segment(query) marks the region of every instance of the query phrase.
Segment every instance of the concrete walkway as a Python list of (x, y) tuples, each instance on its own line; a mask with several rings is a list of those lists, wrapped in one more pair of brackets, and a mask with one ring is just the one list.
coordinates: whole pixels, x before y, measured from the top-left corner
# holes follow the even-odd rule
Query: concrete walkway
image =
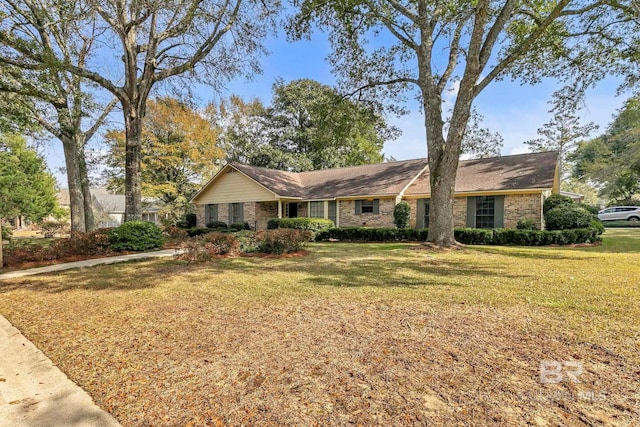
[(176, 250), (171, 249), (157, 251), (140, 253), (93, 259), (86, 260), (52, 265), (23, 270), (16, 271), (0, 274), (0, 281), (6, 279), (17, 278), (32, 275), (55, 272), (75, 268), (91, 267), (96, 265), (107, 264), (143, 259), (161, 257), (168, 257), (176, 254)]
[(0, 317), (0, 426), (51, 427), (116, 427), (120, 425), (115, 419), (95, 405), (90, 396), (83, 390), (69, 379), (39, 350), (2, 316)]

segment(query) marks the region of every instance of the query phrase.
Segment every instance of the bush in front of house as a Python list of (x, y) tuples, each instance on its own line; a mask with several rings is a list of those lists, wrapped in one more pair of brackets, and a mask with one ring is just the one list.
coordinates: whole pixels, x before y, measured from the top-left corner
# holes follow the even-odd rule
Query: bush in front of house
[(321, 218), (299, 217), (301, 218), (286, 218), (280, 219), (279, 224), (279, 228), (288, 228), (318, 232), (325, 229), (331, 228), (335, 226), (333, 221), (329, 219)]
[(239, 239), (234, 235), (230, 233), (216, 232), (214, 231), (183, 241), (180, 246), (181, 253), (177, 258), (189, 262), (200, 262), (209, 261), (217, 256), (228, 255), (235, 255), (239, 254), (241, 248)]
[(313, 240), (313, 234), (310, 230), (305, 230), (286, 228), (280, 228), (273, 230), (268, 230), (257, 233), (256, 238), (257, 247), (259, 252), (271, 254), (284, 254), (298, 251), (308, 242)]
[(539, 228), (538, 227), (535, 220), (529, 219), (520, 219), (517, 224), (515, 228), (522, 230), (536, 230)]
[(225, 222), (221, 221), (211, 221), (206, 224), (206, 228), (211, 229), (225, 229), (229, 228)]
[(543, 207), (543, 214), (546, 222), (546, 215), (550, 210), (555, 208), (561, 205), (573, 205), (574, 201), (570, 197), (557, 194), (552, 194), (544, 200)]
[(161, 247), (164, 242), (164, 237), (161, 229), (156, 224), (145, 221), (128, 221), (110, 231), (108, 234), (112, 249), (119, 251), (142, 251)]
[(395, 226), (399, 229), (403, 229), (409, 227), (410, 219), (410, 213), (411, 209), (409, 203), (402, 201), (395, 205), (393, 213), (394, 221)]
[(177, 221), (176, 226), (180, 228), (187, 229), (193, 228), (196, 227), (197, 223), (197, 217), (195, 213), (187, 213), (181, 220)]
[(341, 227), (339, 228), (332, 228), (324, 230), (316, 234), (316, 241), (338, 240), (345, 241), (377, 242), (394, 241), (425, 241), (429, 230), (425, 229), (402, 228), (404, 229), (390, 228), (377, 228), (355, 227)]
[(279, 228), (279, 226), (281, 219), (277, 218), (272, 218), (267, 220), (267, 230), (275, 229)]
[[(525, 246), (560, 245), (597, 242), (601, 240), (601, 231), (599, 227), (592, 226), (584, 229), (548, 231), (544, 230), (510, 229), (492, 229), (458, 228), (453, 231), (457, 241), (464, 244), (477, 245), (514, 245)], [(404, 229), (382, 228), (346, 227), (344, 228), (333, 228), (319, 233), (316, 237), (316, 241), (322, 241), (335, 240), (357, 242), (386, 242), (409, 241), (425, 241), (428, 234), (428, 229)]]
[(589, 228), (593, 219), (593, 215), (588, 211), (578, 205), (572, 204), (561, 204), (549, 210), (545, 215), (545, 223), (546, 229), (550, 231), (557, 230), (565, 230), (572, 229)]
[(229, 225), (229, 229), (234, 230), (232, 231), (250, 230), (250, 226), (248, 222), (239, 222), (237, 223), (233, 223)]

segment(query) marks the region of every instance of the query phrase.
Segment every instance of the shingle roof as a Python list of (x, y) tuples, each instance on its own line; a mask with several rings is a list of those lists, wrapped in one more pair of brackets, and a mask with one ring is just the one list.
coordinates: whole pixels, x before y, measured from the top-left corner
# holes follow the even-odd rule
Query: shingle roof
[[(236, 163), (230, 163), (233, 167), (281, 197), (291, 197), (312, 200), (330, 199), (344, 197), (397, 195), (410, 184), (413, 179), (420, 175), (407, 190), (404, 195), (419, 195), (430, 194), (429, 174), (426, 158), (377, 164), (294, 173)], [(464, 192), (511, 190), (553, 188), (555, 173), (558, 154), (554, 152), (546, 152), (461, 161), (458, 169), (455, 192)]]
[(264, 168), (235, 163), (230, 164), (235, 168), (282, 197), (295, 197), (307, 200), (369, 195), (398, 195), (426, 166), (426, 159), (399, 161), (368, 165), (295, 173)]
[[(473, 160), (462, 160), (459, 164), (455, 187), (455, 192), (471, 192), (504, 190), (540, 189), (553, 188), (558, 156), (558, 152), (544, 152), (542, 153), (531, 153)], [(430, 194), (429, 172), (425, 171), (409, 188), (404, 194), (408, 195)]]

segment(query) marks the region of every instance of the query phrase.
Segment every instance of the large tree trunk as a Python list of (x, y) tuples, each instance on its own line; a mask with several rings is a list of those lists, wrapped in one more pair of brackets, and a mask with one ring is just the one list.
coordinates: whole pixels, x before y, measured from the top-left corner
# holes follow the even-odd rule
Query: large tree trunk
[(2, 229), (2, 220), (0, 217), (0, 270), (4, 269), (3, 268), (3, 248)]
[(83, 197), (83, 207), (85, 227), (85, 231), (88, 232), (95, 230), (95, 222), (93, 208), (92, 196), (90, 190), (90, 182), (88, 176), (88, 174), (85, 151), (85, 137), (79, 134), (76, 138), (77, 157), (79, 172), (81, 190)]
[(135, 106), (129, 103), (123, 103), (124, 114), (125, 118), (126, 145), (125, 164), (126, 171), (125, 176), (125, 221), (142, 220), (141, 185), (141, 146), (142, 118)]
[(61, 138), (63, 146), (67, 176), (67, 182), (69, 194), (71, 221), (71, 233), (82, 232), (86, 232), (86, 224), (84, 206), (84, 198), (81, 185), (81, 173), (79, 165), (80, 163), (78, 156), (77, 138), (65, 136)]

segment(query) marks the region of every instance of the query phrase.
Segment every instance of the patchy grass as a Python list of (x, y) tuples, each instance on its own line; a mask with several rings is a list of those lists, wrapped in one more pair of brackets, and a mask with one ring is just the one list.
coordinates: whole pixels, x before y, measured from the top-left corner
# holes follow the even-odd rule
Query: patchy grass
[[(307, 257), (283, 259), (255, 258), (220, 259), (204, 265), (185, 265), (176, 261), (152, 261), (114, 265), (0, 282), (0, 311), (123, 425), (297, 425), (525, 425), (633, 425), (640, 417), (640, 321), (640, 230), (607, 230), (602, 246), (570, 248), (472, 247), (455, 251), (411, 250), (408, 244), (311, 244)], [(585, 370), (578, 383), (541, 384), (539, 366), (545, 360), (580, 362)]]

